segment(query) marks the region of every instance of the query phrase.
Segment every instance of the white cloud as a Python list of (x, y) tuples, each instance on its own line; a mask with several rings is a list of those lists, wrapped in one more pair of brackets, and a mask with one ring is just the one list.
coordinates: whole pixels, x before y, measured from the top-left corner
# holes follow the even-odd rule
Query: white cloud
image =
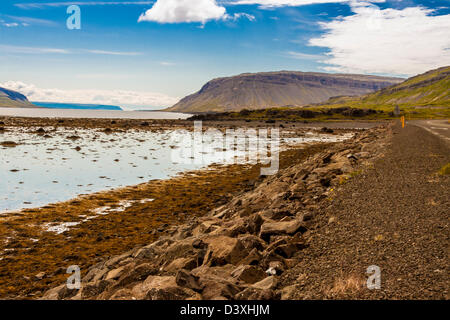
[(70, 52), (69, 50), (57, 48), (50, 48), (32, 47), (20, 46), (4, 45), (0, 45), (0, 48), (2, 52), (16, 53), (27, 54), (69, 54)]
[(218, 5), (215, 0), (157, 0), (153, 7), (140, 16), (138, 21), (151, 21), (163, 23), (199, 22), (203, 24), (210, 20), (218, 20), (227, 18), (226, 10), (225, 7)]
[(175, 64), (175, 63), (167, 61), (161, 61), (159, 64), (163, 66), (174, 66)]
[(433, 10), (420, 7), (410, 7), (402, 10), (390, 9), (383, 9), (367, 3), (352, 3), (351, 7), (354, 15), (338, 18), (330, 22), (320, 24), (327, 31), (322, 36), (310, 40), (309, 45), (329, 48), (328, 58), (324, 61), (331, 66), (324, 68), (329, 71), (362, 73), (360, 72), (406, 75), (414, 75), (438, 67), (450, 64), (450, 15), (432, 15)]
[(250, 21), (255, 21), (256, 19), (257, 18), (253, 15), (245, 13), (235, 13), (235, 14), (231, 16), (227, 16), (228, 19), (231, 19), (235, 21), (239, 19), (244, 18), (248, 19)]
[(135, 56), (140, 55), (143, 53), (135, 52), (123, 52), (115, 51), (97, 50), (86, 50), (86, 52), (94, 54), (107, 55), (126, 56)]
[(39, 88), (32, 84), (28, 84), (17, 81), (9, 81), (4, 83), (0, 83), (0, 87), (2, 87), (22, 93), (31, 101), (42, 102), (69, 103), (94, 104), (101, 104), (122, 106), (161, 107), (167, 107), (172, 105), (179, 101), (179, 98), (168, 96), (164, 94), (151, 92), (142, 92), (123, 90), (75, 90), (47, 89)]
[[(335, 3), (340, 3), (357, 1), (359, 0), (237, 0), (228, 3), (230, 4), (243, 5), (258, 5), (262, 8), (271, 8), (287, 6), (301, 6), (314, 4)], [(384, 2), (387, 0), (366, 0), (369, 2)]]
[(81, 1), (75, 2), (58, 2), (36, 3), (18, 3), (13, 5), (22, 9), (41, 9), (47, 7), (62, 7), (60, 6), (66, 7), (71, 5), (88, 6), (93, 6), (116, 5), (146, 5), (154, 3), (156, 1), (88, 1)]
[(73, 49), (69, 50), (69, 49), (54, 48), (32, 47), (22, 46), (4, 45), (0, 45), (0, 49), (4, 52), (14, 53), (29, 54), (79, 54), (86, 53), (100, 55), (125, 56), (135, 56), (142, 55), (142, 53), (138, 52), (111, 51), (104, 50), (86, 49)]
[(291, 51), (286, 52), (286, 54), (290, 57), (294, 59), (305, 60), (315, 60), (324, 59), (325, 57), (325, 56), (317, 54), (310, 54), (299, 52)]
[(14, 22), (15, 23), (3, 23), (3, 26), (10, 27), (15, 27), (19, 26), (19, 24)]

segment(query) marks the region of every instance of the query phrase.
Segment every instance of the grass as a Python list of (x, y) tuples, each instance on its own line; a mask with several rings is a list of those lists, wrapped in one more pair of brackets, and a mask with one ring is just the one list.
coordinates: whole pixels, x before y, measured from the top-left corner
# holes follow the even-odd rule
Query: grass
[(355, 274), (351, 274), (345, 277), (341, 276), (340, 278), (335, 279), (334, 283), (332, 288), (328, 289), (326, 293), (336, 296), (348, 295), (349, 294), (354, 294), (364, 289), (365, 280), (359, 275)]
[(438, 174), (442, 176), (446, 175), (450, 175), (450, 163), (448, 163), (442, 167), (439, 171)]

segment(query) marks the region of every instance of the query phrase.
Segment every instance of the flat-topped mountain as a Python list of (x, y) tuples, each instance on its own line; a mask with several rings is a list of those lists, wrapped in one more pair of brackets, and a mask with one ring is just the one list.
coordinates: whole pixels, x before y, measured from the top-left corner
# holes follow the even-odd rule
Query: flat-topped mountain
[(243, 109), (259, 109), (272, 107), (293, 106), (301, 106), (313, 103), (323, 102), (332, 97), (346, 95), (361, 95), (376, 91), (389, 86), (401, 83), (404, 79), (398, 78), (350, 74), (333, 74), (306, 72), (281, 71), (279, 72), (247, 73), (236, 76), (216, 79), (210, 81), (202, 87), (200, 91), (184, 98), (167, 110), (183, 112), (204, 112), (213, 111), (217, 112), (230, 111), (235, 111)]
[(28, 100), (26, 96), (15, 91), (10, 90), (0, 87), (0, 107), (9, 107), (13, 108), (22, 107), (35, 107), (35, 106), (31, 104)]

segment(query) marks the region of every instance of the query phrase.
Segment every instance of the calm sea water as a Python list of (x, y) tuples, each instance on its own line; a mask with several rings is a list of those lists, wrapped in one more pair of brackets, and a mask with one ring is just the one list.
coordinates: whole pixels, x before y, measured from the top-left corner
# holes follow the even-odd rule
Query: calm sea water
[(33, 108), (0, 108), (0, 116), (36, 117), (51, 118), (95, 118), (118, 119), (186, 119), (193, 115), (181, 113), (156, 111), (127, 111), (105, 110), (85, 110), (67, 109)]
[[(12, 141), (18, 144), (14, 147), (0, 146), (0, 213), (25, 208), (33, 208), (56, 202), (72, 199), (79, 195), (141, 183), (154, 179), (165, 179), (185, 171), (203, 168), (213, 163), (224, 164), (234, 160), (236, 155), (240, 155), (241, 148), (235, 149), (218, 148), (213, 136), (204, 136), (202, 163), (178, 161), (181, 158), (173, 155), (192, 155), (193, 134), (182, 130), (171, 130), (156, 132), (141, 130), (129, 130), (125, 132), (106, 133), (101, 130), (73, 129), (46, 127), (47, 135), (40, 135), (36, 133), (37, 128), (27, 128), (7, 127), (5, 132), (0, 131), (0, 142)], [(342, 140), (349, 136), (335, 136), (308, 132), (300, 137), (282, 139), (281, 145)], [(173, 139), (175, 132), (177, 138)]]
[(54, 109), (69, 109), (90, 110), (116, 110), (121, 111), (123, 110), (120, 106), (105, 105), (83, 104), (77, 104), (59, 103), (39, 102), (32, 102), (34, 105), (47, 108)]

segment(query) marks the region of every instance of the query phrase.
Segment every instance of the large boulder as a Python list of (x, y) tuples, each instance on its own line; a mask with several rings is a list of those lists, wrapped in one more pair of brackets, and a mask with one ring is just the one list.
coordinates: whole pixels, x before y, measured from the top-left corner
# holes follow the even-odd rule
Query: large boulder
[(266, 240), (270, 238), (270, 236), (275, 235), (286, 235), (284, 234), (290, 235), (294, 234), (300, 230), (304, 228), (303, 218), (298, 218), (291, 220), (287, 221), (273, 222), (266, 222), (261, 226), (260, 235), (261, 238)]
[(202, 240), (208, 244), (208, 249), (206, 254), (204, 263), (212, 266), (219, 265), (224, 265), (229, 263), (236, 264), (244, 258), (246, 257), (249, 252), (243, 245), (241, 241), (238, 239), (225, 236), (209, 236), (211, 237), (206, 237)]

